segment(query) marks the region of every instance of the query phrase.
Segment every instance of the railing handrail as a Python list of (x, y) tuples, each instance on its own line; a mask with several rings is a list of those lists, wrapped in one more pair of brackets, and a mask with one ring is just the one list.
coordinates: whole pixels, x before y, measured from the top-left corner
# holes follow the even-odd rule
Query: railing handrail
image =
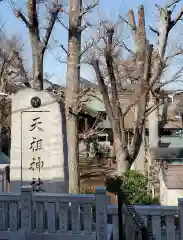
[[(158, 216), (175, 215), (179, 215), (179, 207), (177, 206), (165, 206), (147, 205), (133, 205), (133, 206), (138, 213), (144, 216), (149, 216), (147, 215), (154, 216)], [(108, 205), (108, 214), (111, 215), (117, 215), (118, 213), (118, 209), (117, 205)], [(123, 208), (124, 214), (130, 215), (129, 214), (127, 210), (126, 207)]]
[(94, 203), (95, 201), (95, 194), (81, 194), (83, 195), (75, 194), (57, 194), (39, 193), (33, 193), (32, 196), (32, 201), (39, 202), (72, 202), (89, 203)]
[[(65, 232), (71, 235), (77, 233), (89, 235), (100, 240), (107, 239), (109, 222), (111, 222), (113, 239), (118, 239), (118, 209), (117, 205), (109, 205), (108, 199), (105, 188), (97, 188), (95, 194), (84, 194), (80, 195), (76, 194), (59, 194), (39, 193), (33, 192), (31, 186), (23, 186), (20, 193), (0, 193), (0, 211), (4, 217), (0, 219), (0, 231), (4, 231), (7, 235), (14, 231), (19, 231), (26, 234), (32, 232), (34, 230), (44, 232), (46, 235), (48, 233), (61, 231), (63, 226)], [(134, 210), (136, 211), (136, 216), (145, 217), (144, 220), (150, 230), (148, 234), (152, 232), (154, 237), (158, 240), (163, 231), (171, 240), (178, 234), (183, 238), (183, 234), (181, 231), (183, 228), (183, 199), (179, 199), (179, 206), (140, 205), (133, 205)], [(143, 233), (142, 228), (137, 228), (137, 223), (135, 226), (133, 219), (133, 212), (129, 212), (128, 205), (124, 205), (123, 209), (125, 229), (125, 232), (128, 236), (128, 240), (138, 232), (138, 234)], [(180, 230), (179, 226), (175, 224), (175, 217), (180, 215)], [(35, 220), (41, 216), (42, 223)], [(91, 212), (94, 205), (94, 216)], [(61, 226), (57, 225), (60, 220)], [(41, 224), (45, 222), (47, 222), (47, 225)], [(7, 210), (9, 218), (7, 219)], [(14, 222), (16, 217), (16, 225)], [(45, 216), (45, 220), (43, 221), (44, 216)]]

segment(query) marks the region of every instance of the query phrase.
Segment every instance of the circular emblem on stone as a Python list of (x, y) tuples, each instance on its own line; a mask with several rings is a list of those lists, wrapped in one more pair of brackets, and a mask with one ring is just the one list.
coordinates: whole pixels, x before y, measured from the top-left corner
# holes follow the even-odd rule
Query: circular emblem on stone
[(38, 97), (34, 97), (31, 99), (31, 103), (32, 107), (37, 108), (41, 106), (41, 99)]

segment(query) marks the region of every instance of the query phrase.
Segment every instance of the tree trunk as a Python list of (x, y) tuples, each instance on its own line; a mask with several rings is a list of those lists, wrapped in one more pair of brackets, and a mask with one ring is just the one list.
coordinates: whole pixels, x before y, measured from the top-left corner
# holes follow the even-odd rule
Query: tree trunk
[(164, 126), (167, 122), (168, 107), (169, 103), (168, 105), (168, 99), (164, 99), (164, 104), (159, 107), (159, 115), (161, 116), (160, 123), (160, 128), (164, 128)]
[(67, 75), (66, 90), (66, 96), (65, 100), (66, 104), (67, 133), (67, 139), (69, 147), (68, 155), (69, 177), (69, 193), (78, 193), (80, 185), (79, 160), (79, 135), (78, 131), (79, 129), (78, 106), (78, 101), (77, 96), (79, 92), (80, 78), (80, 63), (81, 41), (81, 33), (79, 28), (81, 25), (80, 16), (82, 4), (82, 0), (70, 0), (69, 7), (69, 30), (68, 53)]
[(43, 55), (44, 55), (41, 44), (34, 36), (31, 36), (32, 42), (32, 65), (33, 63), (32, 72), (31, 87), (40, 91), (43, 90), (43, 75), (44, 77), (43, 68)]
[(119, 136), (117, 135), (119, 134), (115, 134), (114, 137), (114, 144), (116, 159), (116, 165), (117, 163), (116, 171), (117, 175), (120, 175), (122, 173), (128, 172), (131, 166), (128, 159), (128, 151), (127, 147), (123, 147), (123, 144)]
[(143, 127), (142, 136), (142, 140), (138, 154), (132, 166), (134, 170), (135, 169), (139, 171), (144, 174), (145, 172), (145, 166), (146, 156), (145, 141), (145, 126)]
[(36, 58), (37, 58), (35, 69), (35, 74), (36, 84), (38, 85), (36, 85), (39, 90), (43, 90), (43, 75), (44, 77), (43, 68), (43, 55), (41, 50), (39, 53), (38, 51)]
[(2, 152), (2, 116), (3, 114), (1, 109), (0, 112), (0, 120), (1, 118), (0, 123), (0, 152)]
[[(156, 108), (153, 112), (149, 114), (148, 118), (149, 138), (149, 147), (152, 148), (157, 148), (159, 145), (159, 119), (158, 108)], [(151, 107), (155, 105), (155, 100), (152, 95), (151, 97), (150, 95), (149, 107)]]
[[(4, 114), (6, 106), (6, 100), (4, 96), (1, 100), (0, 98), (0, 152), (2, 152), (3, 143), (2, 140), (2, 134), (3, 126)], [(6, 84), (5, 80), (1, 82), (0, 87), (0, 92), (2, 93), (6, 93)]]

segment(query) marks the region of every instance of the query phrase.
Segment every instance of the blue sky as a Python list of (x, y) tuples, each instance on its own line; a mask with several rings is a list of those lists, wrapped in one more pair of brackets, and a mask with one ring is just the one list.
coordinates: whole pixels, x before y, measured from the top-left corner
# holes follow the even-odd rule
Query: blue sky
[[(100, 7), (89, 16), (89, 20), (95, 19), (99, 19), (101, 14), (103, 14), (108, 17), (115, 22), (119, 13), (125, 16), (129, 8), (133, 8), (135, 12), (137, 12), (137, 8), (140, 4), (144, 5), (146, 13), (146, 22), (147, 26), (157, 21), (157, 12), (154, 6), (155, 3), (161, 4), (165, 4), (169, 0), (105, 0), (100, 0)], [(1, 3), (0, 12), (1, 20), (4, 24), (4, 28), (7, 35), (11, 36), (12, 34), (18, 36), (20, 42), (24, 43), (24, 54), (25, 64), (30, 67), (31, 66), (30, 47), (28, 31), (24, 25), (20, 20), (15, 17), (11, 9), (7, 3)], [(66, 64), (61, 63), (57, 60), (58, 56), (58, 50), (55, 46), (53, 39), (50, 43), (50, 46), (46, 54), (44, 65), (45, 72), (52, 76), (52, 81), (59, 84), (63, 84), (65, 82), (66, 70)], [(53, 38), (55, 39), (66, 47), (67, 47), (67, 31), (62, 28), (57, 24), (53, 33)], [(89, 67), (84, 64), (81, 68), (81, 75), (91, 81), (94, 79), (94, 75)], [(20, 0), (15, 0), (16, 5), (22, 8), (25, 13), (26, 9), (25, 4), (26, 1)], [(171, 37), (171, 41), (175, 42), (177, 36), (174, 32)], [(86, 35), (90, 37), (90, 32), (88, 33), (84, 33), (82, 37), (86, 39)], [(149, 33), (153, 42), (155, 40), (155, 36)], [(60, 51), (59, 55), (64, 59), (64, 53)], [(127, 28), (123, 34), (125, 37), (125, 33), (128, 32)], [(181, 8), (178, 6), (177, 10)]]

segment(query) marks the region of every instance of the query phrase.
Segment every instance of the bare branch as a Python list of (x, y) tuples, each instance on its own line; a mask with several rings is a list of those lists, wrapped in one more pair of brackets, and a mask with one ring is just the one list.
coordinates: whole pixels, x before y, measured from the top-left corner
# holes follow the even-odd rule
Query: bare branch
[(22, 81), (25, 85), (26, 87), (30, 87), (29, 78), (28, 80), (27, 72), (26, 72), (24, 67), (22, 58), (21, 57), (19, 52), (17, 51), (13, 51), (13, 53), (15, 56), (18, 62), (18, 66), (20, 70), (20, 74), (23, 78), (23, 81)]
[(93, 10), (99, 3), (99, 1), (97, 1), (99, 0), (95, 1), (91, 4), (90, 4), (83, 8), (81, 12), (80, 17), (81, 18), (85, 15)]
[(89, 27), (94, 27), (90, 22), (86, 22), (83, 26), (79, 27), (78, 26), (78, 31), (82, 32), (83, 31)]
[(22, 18), (20, 19), (25, 23), (26, 27), (30, 28), (30, 25), (28, 21), (24, 15), (19, 9), (16, 13), (16, 15), (18, 18)]
[(172, 21), (171, 22), (169, 29), (169, 31), (176, 25), (179, 20), (181, 20), (181, 18), (183, 14), (183, 9), (181, 9), (181, 10), (177, 17)]
[(158, 86), (156, 87), (160, 88), (164, 87), (164, 86), (169, 84), (173, 82), (175, 82), (182, 76), (181, 73), (183, 73), (183, 68), (182, 66), (179, 70), (174, 73), (170, 80), (167, 81), (163, 83), (158, 84)]
[(97, 44), (100, 40), (101, 39), (99, 39), (95, 41), (94, 37), (93, 39), (90, 40), (89, 43), (87, 42), (85, 47), (84, 48), (81, 52), (80, 56), (82, 56), (93, 46)]
[(61, 25), (63, 27), (68, 31), (69, 31), (69, 28), (58, 18), (57, 20)]
[(146, 65), (144, 73), (144, 77), (143, 80), (145, 84), (143, 90), (141, 85), (140, 87), (140, 83), (138, 84), (137, 84), (135, 93), (134, 94), (138, 96), (134, 98), (132, 94), (132, 96), (134, 99), (128, 106), (125, 110), (125, 112), (123, 114), (125, 117), (129, 111), (133, 106), (137, 104), (142, 96), (142, 95), (146, 95), (152, 88), (155, 85), (153, 84), (147, 85), (148, 80), (151, 66), (152, 54), (153, 48), (151, 44), (148, 49), (148, 53), (146, 57), (147, 58), (146, 61)]
[[(93, 128), (91, 128), (87, 131), (83, 132), (85, 133), (80, 133), (79, 136), (80, 139), (87, 139), (95, 135), (97, 135), (103, 132), (104, 130), (105, 129), (99, 130), (98, 131), (98, 126), (96, 125), (100, 122), (100, 118), (99, 121), (97, 118), (95, 122), (92, 127)], [(94, 126), (96, 127), (93, 127)]]
[(131, 55), (135, 56), (135, 52), (131, 49), (123, 42), (121, 43), (119, 42), (115, 45), (120, 46), (130, 53)]
[(156, 34), (158, 37), (160, 34), (158, 30), (153, 28), (150, 26), (149, 25), (150, 30)]
[(78, 31), (82, 32), (83, 31), (89, 27), (87, 26), (91, 26), (87, 23), (86, 24), (82, 25), (84, 26), (78, 27)]
[(90, 41), (89, 44), (87, 44), (80, 54), (80, 58), (82, 56), (93, 46), (94, 42), (92, 41)]
[(100, 88), (101, 93), (103, 97), (103, 99), (106, 109), (108, 112), (108, 116), (111, 121), (113, 120), (114, 116), (113, 111), (111, 106), (110, 101), (108, 94), (108, 93), (104, 80), (103, 76), (101, 74), (99, 67), (99, 60), (95, 59), (92, 59), (91, 64), (93, 67), (95, 71), (97, 80), (98, 82), (98, 84)]
[(61, 44), (60, 45), (61, 49), (67, 54), (68, 54), (68, 52), (65, 47)]
[(174, 6), (182, 0), (173, 0), (172, 3), (166, 5), (166, 8), (172, 8), (170, 7)]
[(178, 50), (178, 51), (173, 53), (166, 57), (165, 61), (166, 61), (175, 57), (183, 54), (183, 49), (182, 49)]
[(129, 24), (134, 32), (135, 31), (137, 30), (136, 21), (135, 23), (135, 18), (133, 10), (129, 10), (128, 12)]
[(59, 58), (58, 57), (58, 61), (63, 64), (67, 64), (67, 61), (62, 60)]
[(155, 6), (158, 10), (160, 13), (163, 9), (159, 4), (155, 4)]
[(45, 36), (43, 41), (44, 43), (44, 48), (46, 48), (48, 44), (53, 28), (58, 16), (59, 12), (63, 12), (63, 7), (61, 6), (57, 6), (53, 8), (50, 12), (51, 15), (50, 20), (48, 24), (48, 27), (47, 27)]
[(121, 20), (124, 22), (129, 26), (130, 26), (133, 31), (136, 31), (136, 24), (135, 26), (130, 23), (130, 22), (120, 15)]
[(107, 30), (107, 42), (106, 46), (104, 50), (104, 52), (107, 68), (110, 81), (111, 87), (112, 96), (112, 100), (113, 112), (116, 118), (123, 114), (122, 113), (118, 96), (117, 87), (117, 83), (114, 72), (113, 64), (112, 47), (114, 31), (114, 29), (112, 26), (110, 29), (110, 26)]
[(155, 104), (149, 109), (146, 110), (145, 117), (146, 118), (154, 111), (159, 107), (162, 105), (163, 105), (163, 101), (158, 102), (160, 103)]

